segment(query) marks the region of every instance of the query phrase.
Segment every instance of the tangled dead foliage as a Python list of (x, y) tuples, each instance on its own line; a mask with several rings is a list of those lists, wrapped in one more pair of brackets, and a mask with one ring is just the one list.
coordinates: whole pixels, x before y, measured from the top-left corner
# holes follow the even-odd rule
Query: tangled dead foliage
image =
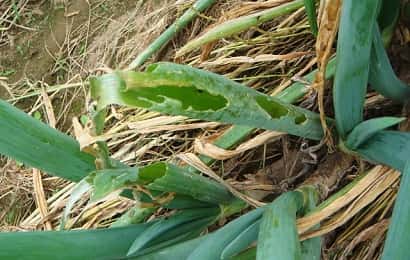
[[(143, 110), (112, 106), (107, 120), (107, 126), (101, 139), (107, 141), (113, 157), (129, 165), (143, 165), (154, 161), (169, 160), (179, 163), (177, 155), (186, 154), (198, 155), (206, 151), (217, 160), (207, 171), (211, 177), (215, 176), (248, 198), (261, 202), (268, 202), (283, 192), (296, 188), (303, 183), (328, 177), (329, 186), (323, 192), (323, 200), (359, 178), (356, 177), (371, 166), (360, 162), (350, 161), (337, 171), (325, 166), (339, 161), (328, 155), (325, 147), (296, 138), (257, 130), (234, 150), (225, 150), (210, 146), (210, 142), (228, 130), (230, 126), (217, 123), (211, 123), (175, 116), (165, 116)], [(188, 42), (224, 22), (289, 2), (285, 0), (251, 1), (238, 0), (232, 1), (220, 0), (179, 34), (150, 61), (175, 61), (219, 73), (267, 94), (276, 94), (295, 81), (305, 81), (300, 77), (316, 67), (315, 40), (310, 32), (303, 8), (296, 11), (240, 33), (205, 45), (176, 58), (176, 51)], [(68, 68), (66, 74), (69, 84), (61, 85), (57, 90), (72, 88), (78, 90), (78, 83), (92, 73), (125, 67), (177, 17), (193, 2), (163, 0), (159, 6), (150, 1), (137, 1), (127, 12), (114, 14), (103, 20), (96, 12), (103, 2), (98, 1), (88, 6), (88, 18), (71, 29), (69, 35), (61, 46), (59, 54), (66, 59)], [(387, 169), (375, 167), (360, 183), (354, 191), (331, 204), (331, 208), (322, 208), (316, 217), (298, 220), (304, 238), (316, 235), (307, 233), (303, 226), (325, 221), (323, 226), (318, 232), (325, 235), (324, 259), (377, 259), (380, 255), (391, 209), (397, 192), (398, 174), (389, 179), (384, 177)], [(6, 216), (0, 216), (3, 226), (17, 226), (24, 229), (45, 229), (47, 221), (54, 230), (58, 226), (61, 213), (73, 186), (55, 179), (43, 178), (48, 214), (44, 217), (34, 203), (32, 172), (7, 163), (3, 171), (5, 184), (0, 187), (15, 187), (5, 191), (4, 204), (9, 205), (14, 192), (26, 197), (18, 200), (25, 205), (26, 210), (13, 222), (5, 222)], [(88, 204), (88, 196), (84, 196), (73, 208), (69, 226), (74, 228), (108, 227), (117, 217), (134, 205), (133, 201), (114, 196), (94, 204)], [(379, 95), (370, 94), (366, 102), (369, 113), (379, 113), (386, 108), (396, 110)], [(35, 86), (26, 93), (14, 87), (9, 91), (17, 97), (27, 95), (40, 96), (35, 105), (42, 107), (45, 103), (41, 100), (39, 87)], [(318, 111), (316, 92), (312, 90), (299, 104), (304, 107)], [(331, 117), (330, 98), (324, 86), (323, 102), (327, 114)], [(43, 85), (53, 100), (56, 89)], [(10, 169), (20, 172), (21, 180), (15, 177)], [(56, 117), (67, 115), (64, 111), (59, 110)], [(58, 185), (49, 187), (55, 181)], [(352, 205), (344, 203), (349, 199)]]

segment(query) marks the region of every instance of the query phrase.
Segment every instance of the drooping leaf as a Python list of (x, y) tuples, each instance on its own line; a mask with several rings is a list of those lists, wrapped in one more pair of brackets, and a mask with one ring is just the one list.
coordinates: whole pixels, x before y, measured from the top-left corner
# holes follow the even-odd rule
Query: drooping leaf
[(8, 156), (32, 167), (40, 169), (50, 174), (64, 178), (73, 181), (79, 181), (90, 172), (95, 170), (94, 157), (89, 154), (80, 151), (79, 144), (72, 138), (60, 132), (33, 118), (4, 101), (0, 100), (0, 154)]
[(389, 227), (385, 244), (382, 256), (382, 260), (399, 259), (410, 259), (410, 251), (408, 250), (408, 246), (410, 239), (410, 232), (407, 231), (410, 230), (410, 206), (409, 202), (410, 186), (410, 161), (408, 161), (407, 165), (402, 173), (401, 181), (399, 190), (394, 207), (393, 213)]
[(307, 14), (307, 15), (311, 30), (313, 34), (313, 35), (317, 36), (318, 32), (318, 28), (316, 14), (316, 6), (315, 4), (316, 0), (304, 0), (305, 9)]
[(97, 201), (103, 198), (109, 194), (117, 190), (121, 190), (132, 185), (143, 184), (144, 180), (140, 180), (138, 168), (125, 168), (121, 169), (106, 169), (93, 172), (85, 179), (92, 185), (93, 189), (91, 195), (91, 201)]
[(404, 171), (404, 168), (410, 156), (410, 132), (388, 131), (382, 131), (377, 133), (360, 146), (356, 151), (365, 158), (370, 161), (377, 162), (382, 164), (387, 165), (400, 171)]
[(344, 139), (353, 128), (363, 120), (363, 108), (369, 73), (371, 42), (373, 31), (373, 26), (376, 22), (379, 0), (364, 0), (360, 1), (354, 0), (344, 0), (342, 6), (340, 26), (338, 37), (337, 52), (337, 61), (335, 78), (333, 90), (333, 94), (336, 124), (339, 135)]
[(0, 259), (10, 259), (33, 260), (39, 259), (44, 260), (69, 259), (76, 260), (82, 260), (86, 259), (93, 260), (101, 260), (122, 259), (126, 256), (128, 249), (137, 235), (144, 231), (151, 224), (143, 224), (139, 225), (134, 225), (122, 228), (116, 228), (93, 230), (40, 232), (4, 232), (0, 233), (0, 242), (2, 249), (0, 252)]
[(142, 168), (140, 175), (145, 176), (151, 176), (155, 173), (160, 173), (163, 175), (155, 179), (147, 186), (149, 189), (167, 192), (175, 192), (178, 194), (190, 196), (200, 201), (206, 202), (219, 205), (220, 204), (230, 204), (236, 199), (224, 186), (203, 176), (185, 171), (171, 164), (158, 163)]
[(318, 140), (323, 135), (319, 118), (317, 114), (285, 103), (273, 97), (268, 96), (219, 75), (187, 66), (168, 63), (160, 63), (149, 66), (145, 73), (125, 71), (107, 75), (91, 80), (92, 95), (98, 102), (101, 109), (110, 104), (118, 104), (144, 108), (164, 113), (187, 116), (200, 119), (218, 121), (235, 124), (252, 126), (267, 129), (285, 132), (306, 138)]
[(376, 118), (365, 121), (356, 126), (353, 130), (348, 136), (345, 144), (350, 150), (354, 150), (378, 132), (385, 129), (393, 126), (398, 124), (406, 118), (386, 117), (382, 117), (380, 118)]
[(189, 196), (200, 201), (218, 205), (221, 204), (229, 204), (235, 200), (235, 197), (222, 185), (198, 174), (189, 172), (181, 168), (171, 164), (159, 162), (140, 168), (110, 169), (93, 172), (88, 178), (88, 181), (94, 185), (94, 191), (92, 195), (94, 200), (101, 198), (116, 190), (123, 189), (137, 185), (143, 185), (150, 190), (175, 193), (181, 195)]
[(399, 79), (396, 75), (391, 65), (382, 41), (379, 29), (376, 24), (374, 26), (372, 47), (371, 58), (371, 63), (369, 75), (369, 82), (372, 88), (384, 96), (393, 100), (397, 102), (407, 102), (410, 98), (410, 87)]
[(257, 260), (272, 259), (281, 259), (286, 260), (301, 259), (301, 248), (296, 225), (296, 215), (298, 210), (302, 209), (303, 205), (303, 195), (299, 192), (288, 192), (283, 194), (267, 207), (263, 215), (258, 239), (257, 250)]
[[(215, 203), (210, 203), (201, 201), (193, 198), (193, 197), (185, 195), (177, 194), (175, 194), (173, 198), (170, 202), (167, 202), (161, 206), (168, 209), (180, 209), (199, 208), (211, 208), (215, 206)], [(150, 190), (151, 194), (156, 191)], [(147, 200), (146, 202), (152, 202), (152, 199), (151, 201)]]
[(201, 260), (216, 259), (220, 259), (222, 253), (227, 246), (237, 237), (260, 218), (265, 208), (258, 208), (232, 221), (223, 227), (216, 231), (208, 235), (206, 239), (202, 241), (201, 245), (196, 248), (189, 256), (186, 260)]

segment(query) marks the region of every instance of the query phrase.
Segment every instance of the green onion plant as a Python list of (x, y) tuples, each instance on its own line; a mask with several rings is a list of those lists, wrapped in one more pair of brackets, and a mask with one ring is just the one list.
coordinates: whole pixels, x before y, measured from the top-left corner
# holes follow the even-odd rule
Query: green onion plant
[[(0, 101), (0, 153), (48, 173), (79, 183), (63, 215), (61, 231), (41, 232), (0, 232), (0, 258), (7, 259), (221, 259), (320, 259), (321, 238), (313, 238), (300, 242), (295, 219), (315, 211), (320, 191), (313, 185), (305, 184), (292, 191), (286, 192), (267, 205), (250, 211), (211, 233), (204, 234), (208, 227), (229, 216), (234, 216), (249, 206), (232, 194), (224, 185), (201, 175), (191, 168), (160, 162), (141, 167), (129, 167), (110, 159), (105, 142), (98, 143), (98, 153), (93, 155), (82, 151), (74, 139), (36, 120), (4, 101)], [(409, 224), (409, 209), (405, 198), (409, 193), (410, 133), (393, 129), (405, 118), (385, 117), (363, 120), (365, 97), (369, 87), (396, 102), (406, 103), (410, 96), (410, 87), (395, 76), (384, 46), (390, 41), (400, 9), (400, 1), (362, 0), (343, 0), (336, 56), (327, 66), (327, 78), (334, 77), (333, 96), (335, 118), (327, 118), (328, 126), (333, 129), (333, 138), (338, 141), (338, 148), (348, 156), (357, 156), (369, 161), (389, 166), (402, 172), (403, 176), (384, 250), (382, 259), (410, 259), (410, 252), (405, 246), (409, 239), (408, 232), (402, 232)], [(214, 141), (215, 145), (226, 149), (235, 146), (256, 128), (278, 131), (312, 140), (322, 140), (323, 130), (317, 113), (293, 105), (310, 90), (302, 83), (295, 83), (277, 96), (268, 96), (214, 73), (174, 63), (157, 63), (148, 66), (144, 72), (118, 71), (90, 79), (91, 95), (98, 103), (94, 118), (96, 135), (102, 133), (106, 107), (112, 104), (142, 108), (167, 114), (228, 123), (235, 126)], [(75, 201), (87, 191), (91, 191), (91, 201), (97, 201), (115, 191), (121, 191), (123, 195), (149, 206), (132, 208), (108, 229), (77, 231), (65, 230), (69, 211)], [(226, 37), (272, 19), (277, 16), (305, 6), (313, 34), (317, 33), (315, 1), (298, 0), (222, 24), (179, 50), (179, 56), (205, 43)], [(202, 11), (215, 1), (198, 1), (195, 5), (135, 61), (130, 65), (130, 69), (135, 69), (195, 16), (195, 11)], [(158, 217), (150, 221), (144, 221), (160, 207), (174, 212), (167, 217)], [(204, 163), (211, 164), (213, 159), (201, 156)], [(102, 158), (106, 162), (102, 167), (95, 162)], [(315, 71), (305, 77), (313, 82)]]

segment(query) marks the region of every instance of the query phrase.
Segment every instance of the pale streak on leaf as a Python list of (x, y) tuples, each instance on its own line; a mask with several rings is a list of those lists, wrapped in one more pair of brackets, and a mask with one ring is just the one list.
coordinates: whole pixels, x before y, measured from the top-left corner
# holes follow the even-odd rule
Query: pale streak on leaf
[(280, 54), (276, 55), (272, 54), (266, 54), (258, 55), (254, 57), (243, 56), (239, 56), (227, 58), (219, 58), (213, 61), (210, 61), (201, 63), (201, 66), (205, 67), (212, 66), (216, 66), (232, 64), (253, 63), (263, 62), (280, 61), (287, 61), (302, 57), (308, 54), (311, 54), (311, 52), (307, 51), (303, 52), (293, 52), (285, 54)]
[(318, 68), (318, 72), (316, 75), (313, 85), (318, 93), (318, 104), (320, 115), (320, 119), (324, 132), (324, 137), (330, 150), (334, 150), (334, 146), (331, 132), (328, 128), (326, 120), (326, 114), (324, 108), (324, 96), (326, 67), (331, 55), (332, 48), (338, 28), (341, 10), (341, 0), (332, 0), (328, 1), (324, 1), (325, 3), (323, 7), (323, 13), (321, 13), (319, 29), (316, 45), (316, 49)]

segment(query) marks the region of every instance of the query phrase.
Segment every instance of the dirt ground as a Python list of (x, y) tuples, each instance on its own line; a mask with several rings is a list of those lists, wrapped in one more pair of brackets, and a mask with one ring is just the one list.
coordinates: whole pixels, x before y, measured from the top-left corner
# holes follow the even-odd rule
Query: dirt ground
[[(50, 120), (45, 104), (44, 95), (51, 104), (56, 121), (54, 127), (73, 136), (72, 117), (87, 117), (88, 94), (87, 78), (91, 75), (99, 74), (111, 69), (125, 67), (144, 48), (182, 11), (177, 9), (175, 1), (163, 0), (145, 1), (124, 0), (120, 1), (102, 0), (5, 0), (0, 2), (0, 98), (8, 101), (41, 121), (50, 124)], [(31, 169), (27, 169), (17, 162), (0, 157), (0, 203), (0, 229), (11, 230), (20, 230), (22, 221), (35, 211), (38, 206), (34, 203), (33, 174)], [(47, 200), (70, 184), (66, 181), (43, 174), (43, 188)], [(155, 152), (150, 158), (165, 157), (172, 153), (173, 147), (167, 147), (168, 153)], [(154, 134), (140, 140), (142, 146), (150, 142), (159, 136)], [(118, 201), (119, 205), (124, 205), (124, 211), (129, 207), (129, 202)], [(142, 117), (149, 118), (157, 115), (152, 113)], [(124, 143), (113, 147), (113, 153)], [(188, 146), (180, 142), (183, 148)], [(57, 205), (59, 212), (62, 207)], [(173, 138), (165, 141), (172, 142)], [(150, 149), (142, 149), (146, 152)], [(108, 215), (114, 214), (108, 211)], [(25, 226), (31, 228), (30, 224)]]
[[(90, 1), (81, 0), (53, 1), (24, 0), (20, 1), (0, 1), (0, 21), (7, 21), (1, 24), (0, 39), (0, 98), (7, 100), (39, 119), (47, 123), (48, 119), (39, 94), (40, 90), (69, 82), (76, 82), (75, 88), (68, 88), (50, 93), (50, 98), (57, 121), (57, 128), (63, 131), (70, 131), (72, 117), (81, 115), (86, 113), (86, 92), (85, 87), (81, 82), (87, 78), (93, 65), (87, 62), (90, 55), (88, 51), (89, 46), (97, 36), (102, 34), (112, 21), (136, 7), (136, 1)], [(0, 198), (0, 222), (3, 226), (16, 225), (36, 208), (34, 201), (33, 191), (32, 172), (11, 161), (1, 158), (0, 163), (0, 189), (3, 194)], [(45, 176), (43, 184), (47, 198), (67, 185), (67, 182)], [(34, 93), (35, 95), (26, 97), (25, 93)], [(10, 7), (15, 9), (10, 11)]]

